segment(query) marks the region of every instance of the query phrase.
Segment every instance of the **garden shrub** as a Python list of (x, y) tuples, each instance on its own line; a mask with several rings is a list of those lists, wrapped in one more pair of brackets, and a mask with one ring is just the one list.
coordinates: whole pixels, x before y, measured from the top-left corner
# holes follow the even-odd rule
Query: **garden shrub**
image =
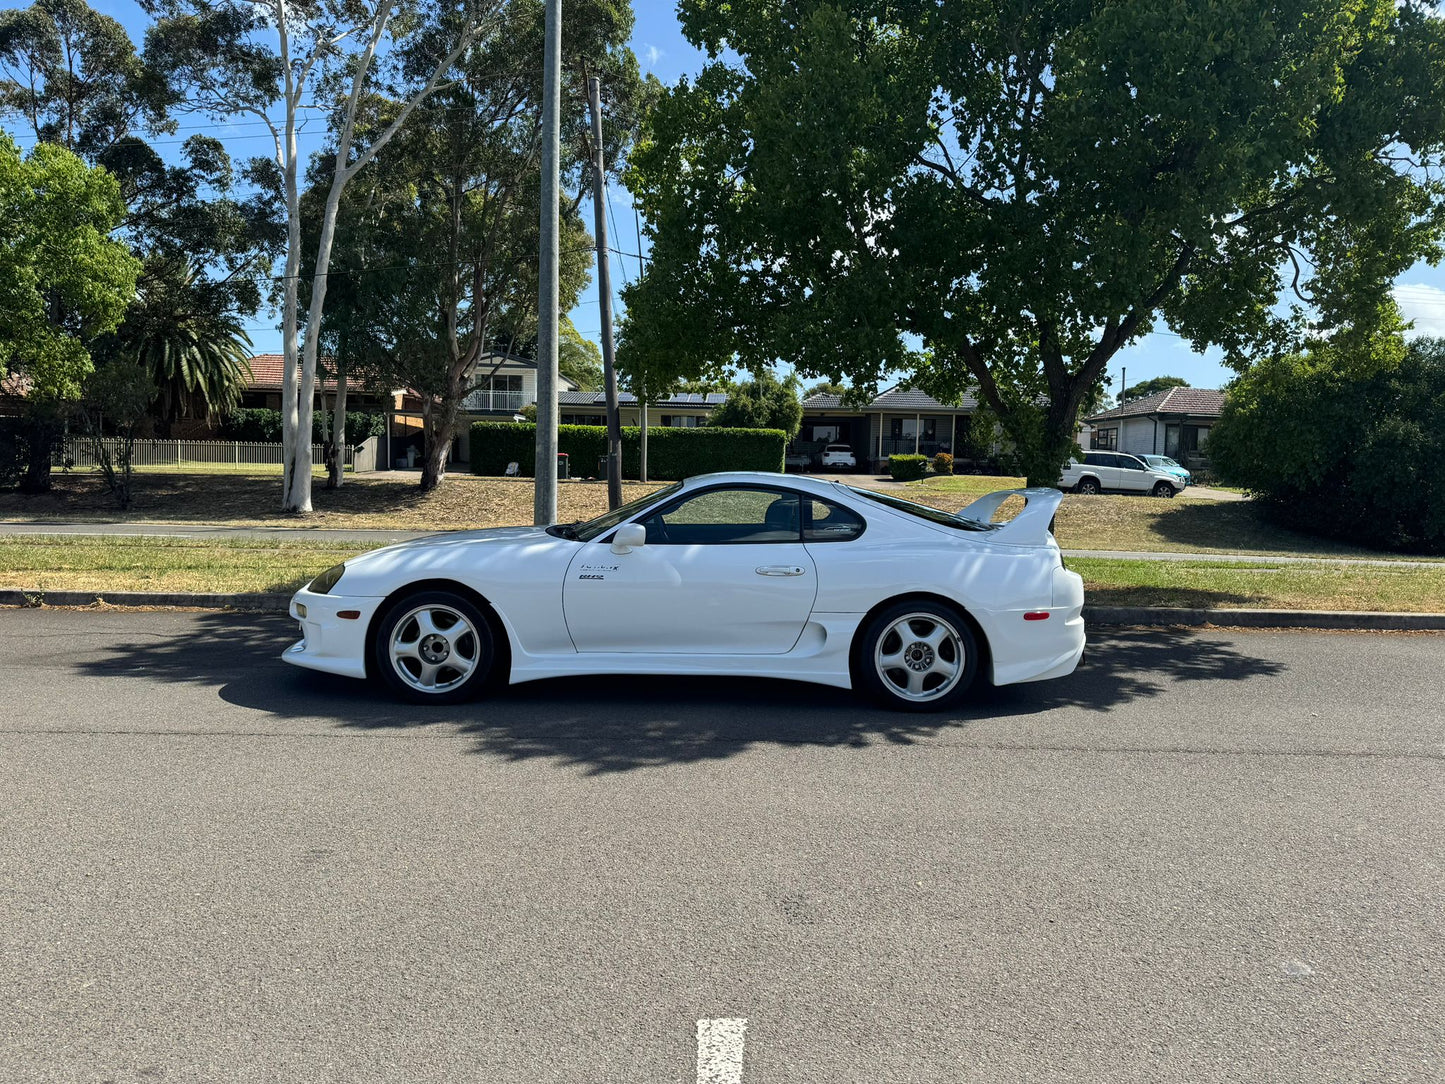
[(922, 479), (927, 471), (929, 460), (927, 456), (915, 454), (896, 454), (889, 457), (888, 467), (891, 477), (896, 481), (910, 481)]
[(1399, 364), (1352, 365), (1328, 352), (1286, 356), (1257, 363), (1232, 386), (1219, 421), (1212, 429), (1208, 447), (1212, 467), (1225, 484), (1242, 486), (1263, 501), (1276, 518), (1301, 531), (1338, 537), (1355, 544), (1445, 553), (1445, 369), (1445, 340), (1417, 339), (1409, 343)]
[(954, 458), (950, 453), (940, 452), (934, 456), (932, 463), (932, 467), (935, 474), (942, 475), (953, 475), (953, 470)]

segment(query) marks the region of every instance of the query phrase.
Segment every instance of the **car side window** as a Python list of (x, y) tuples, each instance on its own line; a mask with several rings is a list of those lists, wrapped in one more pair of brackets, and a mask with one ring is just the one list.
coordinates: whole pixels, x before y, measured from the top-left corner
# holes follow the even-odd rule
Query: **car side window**
[(801, 504), (797, 493), (761, 488), (711, 489), (680, 499), (641, 521), (647, 532), (646, 540), (649, 545), (743, 544), (801, 542)]
[(851, 541), (859, 537), (867, 526), (861, 516), (849, 509), (823, 498), (809, 497), (803, 501), (804, 519), (804, 540), (810, 542)]
[(1105, 461), (1106, 456), (1101, 453), (1089, 452), (1084, 455), (1084, 465), (1093, 466), (1104, 466), (1108, 465)]
[(1117, 456), (1118, 466), (1124, 469), (1130, 470), (1141, 471), (1145, 469), (1144, 465), (1137, 459), (1131, 456), (1125, 455)]

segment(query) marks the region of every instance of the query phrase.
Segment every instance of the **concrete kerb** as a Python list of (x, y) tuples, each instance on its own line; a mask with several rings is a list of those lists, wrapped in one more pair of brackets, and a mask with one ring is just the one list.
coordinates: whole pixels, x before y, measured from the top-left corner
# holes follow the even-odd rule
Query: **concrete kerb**
[[(1086, 606), (1083, 614), (1090, 627), (1152, 627), (1197, 628), (1209, 626), (1246, 628), (1387, 631), (1445, 631), (1445, 614), (1389, 612)], [(241, 612), (287, 613), (290, 595), (254, 593), (115, 592), (0, 589), (0, 607), (85, 607), (103, 605), (124, 608), (184, 608), (230, 610)]]

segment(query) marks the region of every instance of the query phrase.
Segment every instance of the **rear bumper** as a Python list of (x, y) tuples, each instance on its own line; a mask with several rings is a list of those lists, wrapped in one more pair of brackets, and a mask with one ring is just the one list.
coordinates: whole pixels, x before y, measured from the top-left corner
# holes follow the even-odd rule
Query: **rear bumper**
[[(376, 610), (384, 600), (380, 598), (326, 595), (302, 589), (291, 600), (290, 613), (300, 626), (302, 638), (281, 654), (282, 660), (293, 665), (348, 677), (364, 679), (366, 675), (366, 634)], [(342, 612), (358, 614), (354, 618), (337, 616)]]
[(992, 655), (994, 684), (1002, 685), (1052, 679), (1072, 673), (1082, 658), (1086, 645), (1086, 636), (1082, 612), (1084, 598), (1082, 577), (1060, 566), (1053, 572), (1052, 606), (994, 611), (988, 614), (985, 627)]

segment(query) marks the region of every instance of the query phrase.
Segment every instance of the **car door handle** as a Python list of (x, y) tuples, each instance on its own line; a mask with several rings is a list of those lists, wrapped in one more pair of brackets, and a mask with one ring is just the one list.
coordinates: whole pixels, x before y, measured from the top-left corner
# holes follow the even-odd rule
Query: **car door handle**
[(773, 566), (760, 566), (755, 570), (757, 575), (787, 577), (804, 575), (805, 569), (799, 566), (786, 566), (777, 565)]

